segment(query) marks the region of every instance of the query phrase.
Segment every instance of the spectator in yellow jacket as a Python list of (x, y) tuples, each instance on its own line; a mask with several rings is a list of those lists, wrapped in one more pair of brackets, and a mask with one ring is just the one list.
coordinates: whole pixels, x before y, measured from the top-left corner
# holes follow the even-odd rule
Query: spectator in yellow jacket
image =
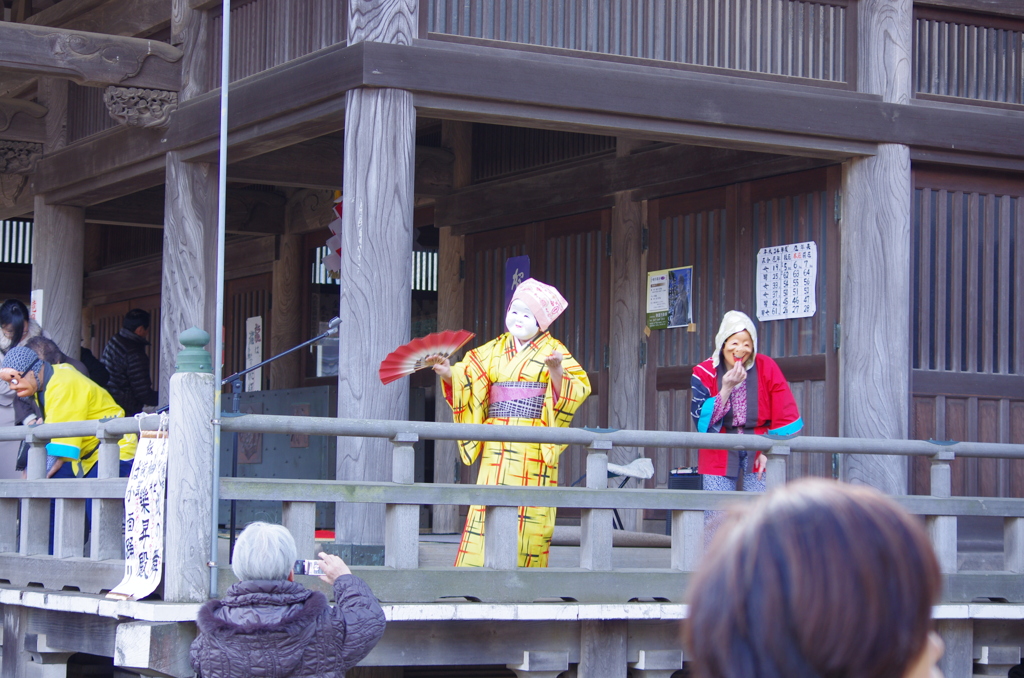
[[(124, 417), (124, 412), (104, 389), (68, 364), (51, 364), (43, 360), (33, 351), (25, 347), (14, 347), (5, 355), (0, 370), (0, 379), (8, 383), (18, 397), (35, 399), (43, 416), (43, 423), (59, 423)], [(96, 477), (99, 441), (94, 435), (69, 438), (56, 438), (47, 444), (47, 454), (58, 459), (49, 472), (50, 477)], [(136, 435), (128, 434), (120, 439), (120, 475), (125, 478), (130, 472), (138, 440)]]

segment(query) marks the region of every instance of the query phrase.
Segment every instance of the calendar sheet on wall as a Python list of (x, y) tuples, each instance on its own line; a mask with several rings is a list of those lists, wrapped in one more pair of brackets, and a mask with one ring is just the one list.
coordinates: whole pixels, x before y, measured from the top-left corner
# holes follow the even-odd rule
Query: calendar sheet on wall
[(813, 316), (816, 312), (817, 247), (814, 241), (764, 248), (759, 251), (757, 257), (756, 288), (758, 321), (764, 321), (808, 317)]

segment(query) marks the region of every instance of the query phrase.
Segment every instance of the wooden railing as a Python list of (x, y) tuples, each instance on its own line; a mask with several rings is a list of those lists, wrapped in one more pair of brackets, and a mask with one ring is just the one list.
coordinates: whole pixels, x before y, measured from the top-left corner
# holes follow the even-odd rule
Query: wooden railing
[[(720, 510), (754, 495), (674, 490), (607, 489), (607, 454), (614, 447), (710, 447), (766, 451), (769, 456), (768, 485), (784, 482), (786, 459), (791, 451), (872, 454), (925, 455), (932, 459), (932, 495), (897, 497), (907, 509), (926, 518), (946, 580), (945, 602), (968, 601), (981, 597), (1024, 603), (1024, 499), (950, 498), (949, 463), (956, 457), (1024, 458), (1024, 445), (969, 443), (938, 445), (927, 442), (805, 437), (777, 441), (766, 437), (648, 431), (601, 431), (255, 415), (223, 419), (223, 431), (350, 436), (390, 440), (394, 458), (392, 482), (319, 481), (267, 479), (220, 479), (221, 499), (280, 501), (285, 523), (295, 536), (302, 556), (312, 557), (316, 501), (385, 504), (385, 566), (357, 568), (384, 601), (416, 602), (455, 597), (497, 602), (529, 602), (552, 597), (588, 602), (624, 602), (635, 599), (682, 600), (688, 578), (702, 557), (705, 510)], [(138, 428), (135, 419), (2, 428), (0, 440), (28, 439), (32, 443), (27, 480), (0, 480), (0, 576), (14, 586), (40, 585), (53, 589), (72, 587), (88, 593), (112, 588), (122, 577), (121, 526), (126, 480), (117, 478), (117, 438)], [(578, 444), (588, 448), (587, 488), (529, 488), (413, 483), (413, 444), (421, 439), (493, 439), (499, 433), (502, 440)], [(482, 504), (488, 506), (487, 567), (475, 569), (419, 568), (419, 506), (425, 504)], [(580, 568), (516, 568), (517, 508), (523, 504), (581, 509)], [(668, 509), (673, 525), (669, 568), (613, 569), (611, 509)], [(957, 572), (956, 516), (995, 516), (1005, 519), (1004, 572)], [(51, 438), (95, 433), (101, 440), (99, 479), (45, 480), (45, 442)], [(169, 532), (174, 520), (193, 519), (189, 506), (176, 506), (178, 487), (168, 487), (168, 505), (185, 510), (166, 512)], [(92, 536), (88, 555), (83, 551), (84, 499), (93, 498)], [(51, 497), (55, 499), (55, 555), (47, 556)], [(177, 456), (172, 430), (170, 464), (188, 464), (189, 459)], [(232, 580), (224, 569), (219, 587), (222, 591)]]

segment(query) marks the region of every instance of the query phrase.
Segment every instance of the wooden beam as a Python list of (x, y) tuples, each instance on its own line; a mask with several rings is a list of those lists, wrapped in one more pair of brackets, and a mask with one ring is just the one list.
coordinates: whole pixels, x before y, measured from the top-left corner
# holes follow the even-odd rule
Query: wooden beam
[[(503, 182), (493, 182), (465, 189), (438, 200), (435, 207), (435, 222), (438, 227), (482, 223), (497, 220), (504, 224), (528, 207), (531, 212), (558, 205), (607, 197), (621, 191), (644, 190), (667, 185), (668, 195), (674, 191), (679, 182), (713, 172), (727, 175), (737, 168), (779, 159), (771, 155), (726, 149), (673, 145), (621, 156), (606, 156), (565, 169), (535, 173), (524, 178)], [(464, 232), (477, 229), (458, 229)], [(645, 194), (641, 199), (654, 196)]]
[(91, 205), (162, 184), (164, 180), (164, 155), (169, 149), (161, 144), (161, 130), (130, 127), (117, 127), (92, 136), (58, 152), (44, 157), (38, 164), (35, 180), (36, 192), (50, 196), (52, 200), (66, 204)]
[(97, 86), (118, 85), (176, 91), (180, 86), (180, 68), (177, 64), (182, 55), (181, 50), (166, 43), (150, 40), (8, 22), (0, 22), (0, 43), (5, 46), (0, 55), (0, 69), (35, 75), (44, 75), (66, 78), (83, 85)]
[(88, 207), (85, 212), (85, 223), (154, 228), (163, 228), (164, 212), (164, 189), (162, 185), (113, 200)]
[(1024, 7), (1019, 0), (915, 0), (915, 6), (924, 6), (948, 9), (1024, 18)]
[[(446, 44), (428, 45), (419, 40), (412, 46), (359, 43), (349, 47), (333, 46), (234, 84), (231, 95), (229, 157), (232, 164), (341, 130), (345, 121), (338, 111), (344, 93), (360, 85), (415, 88), (419, 115), (510, 123), (540, 128), (634, 135), (643, 138), (835, 159), (874, 154), (878, 142), (907, 144), (918, 149), (947, 150), (1001, 158), (1024, 156), (1023, 115), (1016, 111), (937, 106), (931, 103), (895, 104), (867, 94), (652, 67), (618, 64), (613, 70), (595, 60), (548, 55), (518, 54), (513, 50)], [(152, 132), (142, 145), (140, 130), (112, 130), (136, 139), (126, 153), (109, 137), (97, 136), (42, 162), (37, 191), (47, 193), (61, 189), (61, 200), (90, 205), (81, 195), (96, 189), (106, 200), (159, 182), (154, 174), (120, 170), (177, 148), (188, 161), (214, 160), (216, 152), (219, 92), (215, 90), (181, 104), (164, 136)], [(106, 190), (121, 181), (131, 181), (130, 190)]]
[[(226, 223), (226, 232), (234, 234), (284, 234), (285, 197), (276, 193), (228, 187)], [(165, 212), (164, 202), (165, 192), (163, 185), (151, 189), (89, 207), (86, 211), (86, 223), (163, 228)]]
[[(229, 142), (232, 147), (229, 163), (266, 153), (344, 129), (344, 117), (338, 113), (347, 91), (359, 87), (363, 80), (363, 54), (365, 42), (350, 47), (332, 46), (233, 84), (229, 97)], [(181, 149), (182, 156), (190, 161), (214, 159), (217, 147), (220, 88), (180, 104), (166, 138), (167, 147)]]
[(146, 37), (168, 26), (171, 18), (170, 2), (152, 2), (145, 0), (62, 0), (30, 16), (24, 23), (40, 26), (45, 26), (131, 37)]
[[(228, 165), (228, 180), (243, 183), (328, 190), (341, 190), (344, 139), (333, 134), (323, 137), (303, 142)], [(437, 147), (416, 146), (416, 172), (414, 193), (418, 196), (436, 197), (450, 193), (452, 184), (452, 154)]]

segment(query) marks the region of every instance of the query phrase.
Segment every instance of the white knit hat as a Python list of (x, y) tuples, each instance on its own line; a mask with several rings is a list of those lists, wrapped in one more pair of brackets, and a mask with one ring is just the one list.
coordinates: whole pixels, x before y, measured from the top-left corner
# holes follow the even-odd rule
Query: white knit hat
[(752, 321), (745, 313), (731, 309), (725, 314), (715, 339), (715, 349), (711, 359), (716, 369), (721, 359), (722, 349), (728, 338), (737, 333), (745, 330), (750, 334), (753, 344), (753, 352), (743, 365), (748, 369), (752, 366), (757, 352), (757, 333)]

